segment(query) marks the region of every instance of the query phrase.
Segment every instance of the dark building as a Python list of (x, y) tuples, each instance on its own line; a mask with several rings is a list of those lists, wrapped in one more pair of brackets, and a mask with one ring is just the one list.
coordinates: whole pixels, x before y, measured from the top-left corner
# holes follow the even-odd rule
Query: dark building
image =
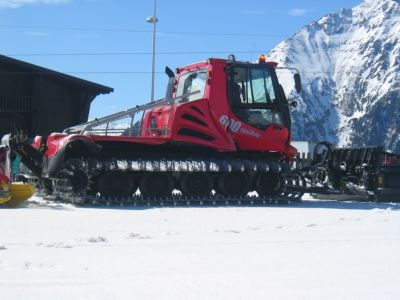
[(0, 55), (0, 136), (11, 132), (15, 129), (21, 129), (28, 133), (29, 136), (40, 135), (47, 135), (53, 132), (59, 132), (68, 127), (87, 121), (91, 103), (98, 94), (107, 94), (113, 91), (113, 89), (105, 86), (64, 74), (38, 66), (4, 56)]

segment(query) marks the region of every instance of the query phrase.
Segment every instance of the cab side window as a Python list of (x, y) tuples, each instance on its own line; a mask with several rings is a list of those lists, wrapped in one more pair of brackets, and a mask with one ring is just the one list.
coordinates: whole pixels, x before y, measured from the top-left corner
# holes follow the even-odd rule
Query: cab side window
[(189, 102), (197, 100), (204, 98), (204, 94), (206, 86), (207, 78), (207, 74), (206, 70), (197, 70), (199, 71), (190, 72), (183, 74), (185, 75), (180, 76), (176, 93), (176, 97), (181, 97), (178, 102)]

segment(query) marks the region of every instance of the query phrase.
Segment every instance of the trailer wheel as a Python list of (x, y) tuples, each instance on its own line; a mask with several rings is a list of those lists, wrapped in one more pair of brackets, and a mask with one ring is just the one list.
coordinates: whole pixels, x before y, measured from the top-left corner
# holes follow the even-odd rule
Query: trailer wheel
[(251, 183), (247, 174), (243, 173), (235, 172), (230, 173), (225, 173), (221, 175), (218, 182), (217, 192), (225, 196), (233, 195), (238, 196), (243, 196), (247, 195), (250, 189)]
[(183, 195), (194, 196), (206, 196), (210, 195), (213, 188), (213, 181), (210, 175), (206, 173), (196, 172), (194, 173), (188, 173), (183, 175), (180, 181), (181, 191)]
[(258, 175), (256, 182), (256, 190), (259, 195), (275, 195), (279, 190), (281, 186), (281, 180), (279, 174), (270, 172), (268, 173), (263, 173)]
[(143, 196), (151, 197), (162, 196), (170, 196), (174, 188), (174, 182), (170, 174), (166, 173), (158, 172), (148, 173), (144, 175), (140, 181), (139, 187), (140, 191)]
[(101, 196), (122, 197), (128, 197), (133, 195), (137, 189), (138, 185), (137, 181), (128, 173), (117, 171), (110, 171), (100, 175), (97, 184), (97, 189)]

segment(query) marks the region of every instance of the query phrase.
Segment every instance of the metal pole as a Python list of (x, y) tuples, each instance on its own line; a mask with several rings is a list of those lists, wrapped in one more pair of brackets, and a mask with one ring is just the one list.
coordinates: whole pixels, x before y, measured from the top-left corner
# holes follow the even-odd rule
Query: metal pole
[(156, 14), (157, 12), (157, 0), (154, 0), (154, 9), (153, 16), (148, 18), (147, 19), (146, 21), (153, 24), (153, 39), (152, 62), (152, 75), (151, 94), (151, 101), (154, 101), (155, 78), (155, 61), (156, 41), (156, 24), (158, 21)]

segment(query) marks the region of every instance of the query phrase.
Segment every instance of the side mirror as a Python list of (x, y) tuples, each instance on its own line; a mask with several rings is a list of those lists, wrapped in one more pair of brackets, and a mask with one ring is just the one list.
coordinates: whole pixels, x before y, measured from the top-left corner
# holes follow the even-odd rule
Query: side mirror
[(294, 75), (295, 87), (298, 94), (300, 94), (302, 90), (302, 88), (301, 77), (299, 73), (295, 73)]

